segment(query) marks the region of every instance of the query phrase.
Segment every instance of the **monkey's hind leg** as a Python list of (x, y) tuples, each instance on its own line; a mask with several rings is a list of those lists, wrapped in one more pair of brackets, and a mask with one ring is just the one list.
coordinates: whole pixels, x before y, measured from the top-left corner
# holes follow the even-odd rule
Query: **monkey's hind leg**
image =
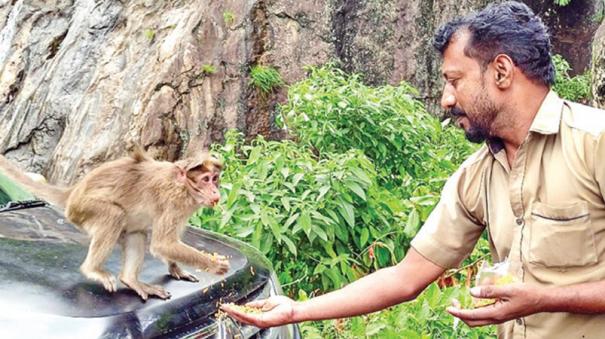
[(178, 280), (187, 280), (193, 282), (199, 282), (198, 278), (190, 273), (180, 268), (176, 262), (169, 261), (168, 264), (169, 272), (172, 277)]
[(82, 226), (89, 234), (91, 238), (88, 252), (86, 258), (80, 268), (81, 271), (87, 278), (101, 283), (108, 292), (115, 292), (117, 289), (117, 280), (112, 274), (103, 268), (103, 264), (111, 253), (123, 229), (123, 212), (116, 206), (107, 206), (101, 203), (96, 208), (102, 211), (102, 215), (100, 214), (84, 222)]
[(133, 290), (145, 301), (151, 296), (156, 296), (162, 299), (168, 299), (171, 295), (163, 287), (156, 285), (152, 285), (141, 282), (138, 278), (144, 260), (146, 237), (146, 233), (142, 232), (124, 233), (121, 242), (123, 252), (122, 257), (122, 271), (120, 274), (120, 281), (129, 288)]

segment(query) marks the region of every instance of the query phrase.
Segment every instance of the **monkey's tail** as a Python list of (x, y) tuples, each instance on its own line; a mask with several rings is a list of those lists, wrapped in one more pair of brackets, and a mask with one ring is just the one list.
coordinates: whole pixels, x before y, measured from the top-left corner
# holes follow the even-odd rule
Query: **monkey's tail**
[(5, 158), (4, 156), (0, 155), (0, 169), (6, 176), (22, 185), (23, 186), (37, 197), (42, 199), (52, 204), (65, 209), (66, 202), (72, 188), (65, 188), (35, 181), (25, 174), (22, 170), (18, 168)]

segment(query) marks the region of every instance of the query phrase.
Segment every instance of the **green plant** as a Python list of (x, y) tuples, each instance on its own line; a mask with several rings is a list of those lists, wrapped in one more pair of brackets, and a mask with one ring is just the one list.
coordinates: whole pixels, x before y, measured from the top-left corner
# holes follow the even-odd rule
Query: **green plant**
[(561, 6), (561, 7), (566, 6), (570, 3), (571, 3), (572, 0), (553, 0), (553, 1), (556, 5)]
[(155, 31), (151, 29), (145, 29), (143, 33), (144, 33), (144, 35), (149, 41), (153, 41), (155, 37)]
[(211, 64), (204, 64), (203, 66), (202, 64), (201, 70), (202, 74), (209, 75), (216, 73), (216, 71), (217, 71), (215, 66)]
[(409, 184), (431, 184), (435, 190), (440, 190), (441, 180), (447, 177), (463, 159), (471, 153), (475, 148), (465, 141), (461, 133), (441, 124), (437, 119), (426, 112), (422, 103), (415, 99), (418, 94), (416, 90), (406, 83), (395, 86), (370, 87), (363, 84), (359, 75), (348, 75), (331, 65), (308, 68), (309, 77), (289, 87), (288, 102), (281, 108), (280, 123), (296, 134), (300, 141), (315, 148), (320, 155), (324, 153), (342, 152), (352, 148), (360, 149), (374, 162), (379, 173), (380, 183), (389, 188), (405, 186), (409, 196), (418, 186)]
[(573, 101), (586, 102), (591, 98), (591, 87), (590, 81), (591, 77), (589, 71), (582, 74), (571, 77), (569, 74), (571, 67), (567, 61), (560, 55), (553, 55), (553, 61), (556, 73), (555, 82), (553, 88), (562, 98)]
[(250, 73), (251, 78), (250, 83), (255, 87), (259, 89), (262, 93), (266, 94), (271, 92), (275, 89), (283, 85), (284, 83), (279, 72), (275, 68), (268, 66), (256, 65), (251, 68)]
[[(405, 229), (400, 228), (406, 216), (407, 205), (376, 185), (374, 166), (361, 152), (354, 150), (340, 154), (333, 154), (327, 159), (317, 159), (309, 148), (297, 145), (290, 141), (268, 141), (258, 138), (250, 145), (244, 145), (242, 136), (233, 130), (226, 134), (225, 145), (214, 147), (214, 151), (226, 164), (222, 177), (222, 202), (213, 210), (204, 210), (190, 221), (194, 223), (241, 238), (258, 248), (273, 262), (282, 282), (299, 281), (293, 289), (302, 288), (313, 290), (320, 288), (324, 290), (336, 288), (356, 279), (379, 266), (390, 265), (402, 258), (408, 239)], [(370, 245), (376, 248), (374, 258), (367, 256)]]
[(234, 13), (232, 11), (228, 10), (227, 10), (223, 12), (223, 19), (226, 26), (230, 26), (234, 23), (236, 18)]
[(9, 200), (13, 200), (17, 201), (22, 200), (31, 200), (35, 197), (30, 193), (24, 190), (12, 181), (2, 174), (0, 174), (0, 189), (1, 187), (0, 193), (6, 192), (6, 196), (0, 196), (0, 200), (3, 204)]

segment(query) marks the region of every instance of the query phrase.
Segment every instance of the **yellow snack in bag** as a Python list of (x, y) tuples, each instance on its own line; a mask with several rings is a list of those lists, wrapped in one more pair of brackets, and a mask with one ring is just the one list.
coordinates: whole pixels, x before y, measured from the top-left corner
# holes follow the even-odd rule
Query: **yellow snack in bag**
[[(504, 262), (497, 263), (491, 266), (485, 261), (482, 263), (476, 276), (475, 286), (496, 285), (503, 285), (513, 283), (517, 280), (509, 271), (509, 260), (502, 261)], [(497, 301), (496, 299), (482, 298), (473, 298), (472, 306), (475, 308), (481, 307), (493, 304)]]

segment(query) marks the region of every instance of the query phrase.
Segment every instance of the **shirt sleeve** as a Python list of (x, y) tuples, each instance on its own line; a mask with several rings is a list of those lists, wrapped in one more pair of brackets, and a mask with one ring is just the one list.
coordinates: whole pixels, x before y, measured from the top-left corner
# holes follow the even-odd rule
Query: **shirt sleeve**
[(413, 248), (428, 260), (441, 267), (447, 269), (457, 267), (472, 251), (485, 226), (480, 222), (466, 206), (474, 206), (476, 210), (480, 205), (482, 181), (481, 175), (468, 175), (466, 169), (460, 168), (446, 183), (442, 191), (440, 201), (431, 213), (423, 226), (411, 243)]

